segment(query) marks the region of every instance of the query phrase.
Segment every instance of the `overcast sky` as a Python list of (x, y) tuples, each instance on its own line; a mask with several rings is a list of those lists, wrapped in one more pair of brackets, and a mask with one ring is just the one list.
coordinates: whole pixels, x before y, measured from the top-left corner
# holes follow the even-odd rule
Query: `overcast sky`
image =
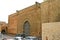
[(44, 1), (42, 0), (0, 0), (0, 21), (4, 21), (8, 23), (8, 15), (9, 15), (16, 12), (16, 10), (20, 10), (27, 7), (32, 5), (35, 4), (36, 1), (40, 3)]

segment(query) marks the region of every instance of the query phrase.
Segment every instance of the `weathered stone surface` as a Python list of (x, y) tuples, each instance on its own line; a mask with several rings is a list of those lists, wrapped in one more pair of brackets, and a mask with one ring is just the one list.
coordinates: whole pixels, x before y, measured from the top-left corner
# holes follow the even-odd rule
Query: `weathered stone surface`
[(51, 23), (42, 23), (42, 40), (46, 40), (46, 36), (48, 40), (60, 40), (60, 31), (59, 33), (60, 29), (60, 22), (55, 22)]
[[(42, 36), (43, 32), (42, 34), (43, 30), (42, 29), (42, 24), (45, 23), (56, 22), (60, 22), (60, 1), (58, 0), (49, 0), (51, 1), (46, 1), (42, 3), (37, 3), (33, 5), (22, 10), (16, 12), (15, 14), (9, 15), (9, 21), (8, 25), (9, 25), (8, 29), (8, 33), (16, 34), (19, 33), (17, 34), (22, 33), (23, 33), (24, 30), (23, 29), (24, 22), (28, 21), (30, 25), (30, 35), (35, 36)], [(50, 33), (51, 36), (51, 29), (49, 33)], [(47, 30), (49, 29), (44, 29)], [(46, 38), (48, 38), (47, 36)], [(48, 28), (49, 28), (49, 27), (48, 26)], [(57, 26), (57, 28), (58, 28), (58, 27)], [(54, 29), (54, 28), (53, 27), (53, 29)], [(44, 33), (45, 33), (45, 32), (44, 31)], [(57, 33), (58, 33), (58, 32), (57, 31)], [(55, 36), (55, 35), (54, 34), (54, 36)]]
[(16, 13), (14, 14), (13, 14), (9, 16), (9, 18), (8, 22), (9, 20), (8, 25), (9, 25), (8, 28), (8, 33), (15, 34), (17, 33), (17, 25), (18, 21), (17, 23), (18, 18), (17, 20), (18, 17)]
[(0, 24), (0, 32), (4, 29), (7, 33), (6, 27), (8, 27), (7, 23), (1, 21)]
[(16, 34), (19, 33), (17, 34), (23, 33), (24, 29), (23, 31), (23, 26), (25, 21), (28, 21), (30, 25), (30, 35), (36, 36), (40, 36), (40, 27), (41, 29), (40, 24), (40, 4), (39, 3), (34, 5), (33, 5), (18, 12), (16, 12), (16, 13), (9, 16), (9, 24), (8, 22), (9, 26), (8, 29), (8, 33)]

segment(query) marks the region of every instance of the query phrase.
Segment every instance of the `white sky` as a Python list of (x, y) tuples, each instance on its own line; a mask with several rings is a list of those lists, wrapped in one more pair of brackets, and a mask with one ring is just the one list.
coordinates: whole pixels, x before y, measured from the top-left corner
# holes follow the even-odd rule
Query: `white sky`
[(28, 7), (34, 4), (35, 4), (36, 1), (40, 3), (44, 1), (42, 0), (0, 0), (0, 21), (4, 21), (8, 23), (8, 15), (9, 15), (16, 12), (16, 10), (20, 10), (24, 8)]

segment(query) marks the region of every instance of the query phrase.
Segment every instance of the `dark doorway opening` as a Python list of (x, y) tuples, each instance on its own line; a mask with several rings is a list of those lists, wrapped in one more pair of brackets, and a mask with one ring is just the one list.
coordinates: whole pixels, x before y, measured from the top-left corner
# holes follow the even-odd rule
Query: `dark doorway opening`
[(4, 29), (0, 32), (3, 34), (7, 33), (6, 32)]
[(25, 35), (29, 35), (30, 33), (30, 25), (28, 21), (25, 21), (23, 27), (23, 32)]

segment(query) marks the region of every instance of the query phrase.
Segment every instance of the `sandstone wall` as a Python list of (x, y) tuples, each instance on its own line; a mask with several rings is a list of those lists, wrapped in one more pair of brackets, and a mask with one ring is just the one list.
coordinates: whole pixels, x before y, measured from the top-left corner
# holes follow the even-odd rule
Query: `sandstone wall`
[(40, 8), (41, 6), (41, 17), (42, 23), (46, 23), (50, 21), (49, 20), (48, 8), (49, 3), (46, 1), (42, 3), (41, 2)]
[(41, 4), (41, 19), (43, 23), (50, 22), (60, 22), (60, 10), (59, 12), (60, 8), (60, 4), (59, 6), (60, 2), (60, 0), (48, 0), (50, 1), (46, 1), (42, 3)]
[(1, 24), (0, 26), (0, 33), (1, 31)]
[(8, 27), (7, 23), (1, 21), (0, 24), (0, 33), (3, 29), (4, 30), (7, 32), (7, 27)]
[(30, 23), (30, 35), (35, 36), (41, 36), (39, 34), (40, 30), (40, 26), (41, 28), (40, 23), (40, 8), (36, 5), (32, 5), (32, 6), (22, 10), (22, 11), (19, 12), (19, 16), (18, 25), (18, 33), (23, 33), (24, 30), (23, 29), (24, 22), (27, 21)]
[(15, 14), (9, 15), (9, 21), (8, 25), (9, 23), (8, 32), (11, 33), (23, 33), (24, 30), (23, 29), (24, 22), (28, 21), (30, 24), (30, 35), (37, 36), (41, 36), (41, 32), (42, 32), (41, 28), (42, 28), (41, 24), (44, 23), (55, 22), (59, 22), (60, 20), (60, 1), (58, 0), (49, 0), (51, 1), (46, 1), (40, 4), (41, 3), (37, 3), (31, 6), (21, 10), (17, 11)]
[(42, 23), (42, 40), (48, 40), (46, 39), (51, 40), (60, 40), (60, 22), (55, 22), (51, 23)]
[(60, 8), (59, 4), (59, 0), (52, 0), (47, 2), (49, 2), (49, 6), (48, 4), (49, 8), (48, 10), (49, 12), (49, 21), (52, 22), (59, 22), (60, 21), (59, 17), (60, 19), (60, 13), (59, 9), (60, 11), (59, 6)]
[(25, 21), (28, 21), (30, 25), (30, 35), (35, 36), (41, 36), (41, 28), (40, 21), (41, 23), (40, 19), (41, 15), (40, 17), (40, 4), (38, 3), (35, 4), (22, 10), (16, 12), (15, 14), (9, 15), (9, 20), (7, 21), (9, 21), (8, 25), (9, 25), (8, 29), (8, 33), (13, 33), (11, 34), (19, 33), (17, 34), (23, 33), (24, 29), (23, 31), (23, 26)]
[(17, 34), (17, 19), (18, 21), (17, 17), (18, 17), (16, 13), (15, 14), (9, 15), (8, 24), (8, 33), (15, 34)]

